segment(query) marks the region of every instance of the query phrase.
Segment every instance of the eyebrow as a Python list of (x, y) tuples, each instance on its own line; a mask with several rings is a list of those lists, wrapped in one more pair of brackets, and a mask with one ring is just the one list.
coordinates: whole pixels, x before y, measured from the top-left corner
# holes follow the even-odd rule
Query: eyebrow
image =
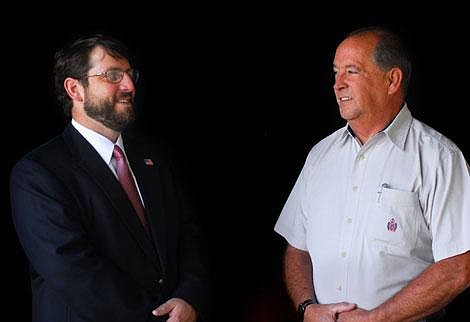
[[(344, 68), (352, 68), (360, 70), (363, 70), (360, 68), (361, 67), (355, 64), (347, 64), (349, 65), (345, 65)], [(334, 64), (333, 65), (333, 69), (339, 69), (339, 67)]]

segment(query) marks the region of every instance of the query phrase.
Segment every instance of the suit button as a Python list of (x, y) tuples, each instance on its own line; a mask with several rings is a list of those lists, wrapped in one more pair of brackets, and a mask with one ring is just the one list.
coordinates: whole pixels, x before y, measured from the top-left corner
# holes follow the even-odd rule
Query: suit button
[(164, 279), (162, 278), (160, 279), (159, 279), (157, 283), (158, 283), (159, 286), (163, 285), (164, 281)]

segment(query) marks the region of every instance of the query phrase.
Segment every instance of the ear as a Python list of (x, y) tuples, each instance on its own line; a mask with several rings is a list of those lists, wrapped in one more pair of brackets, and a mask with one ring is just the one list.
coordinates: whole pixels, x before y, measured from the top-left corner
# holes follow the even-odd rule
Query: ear
[(402, 88), (403, 74), (403, 73), (400, 69), (395, 67), (390, 70), (387, 74), (388, 90), (388, 94), (394, 94), (399, 90)]
[(64, 81), (64, 87), (66, 91), (70, 98), (74, 101), (83, 102), (83, 87), (79, 81), (79, 80), (69, 77), (67, 77)]

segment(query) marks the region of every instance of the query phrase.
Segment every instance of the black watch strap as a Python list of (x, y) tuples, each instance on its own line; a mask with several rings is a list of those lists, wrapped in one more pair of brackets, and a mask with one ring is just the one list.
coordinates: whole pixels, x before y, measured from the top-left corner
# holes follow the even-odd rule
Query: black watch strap
[(298, 315), (299, 321), (301, 321), (302, 322), (304, 318), (304, 314), (307, 307), (308, 306), (312, 304), (316, 304), (317, 303), (315, 300), (311, 299), (307, 299), (298, 305), (297, 313)]

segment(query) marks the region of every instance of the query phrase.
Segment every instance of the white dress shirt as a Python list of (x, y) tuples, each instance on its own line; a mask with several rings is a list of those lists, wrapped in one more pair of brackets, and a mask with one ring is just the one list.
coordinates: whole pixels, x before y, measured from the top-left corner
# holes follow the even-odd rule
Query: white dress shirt
[(389, 126), (361, 145), (345, 126), (324, 139), (313, 147), (275, 226), (275, 230), (297, 249), (308, 251), (312, 259), (314, 288), (319, 303), (352, 302), (365, 309), (373, 309), (391, 297), (436, 261), (466, 252), (470, 249), (470, 181), (469, 168), (460, 150), (450, 140), (413, 117), (406, 105)]
[(118, 145), (124, 153), (126, 161), (128, 164), (131, 173), (137, 188), (141, 201), (145, 205), (140, 191), (138, 183), (133, 173), (130, 165), (127, 158), (121, 134), (119, 136), (115, 144), (114, 143), (104, 136), (82, 125), (73, 119), (72, 119), (71, 123), (74, 127), (92, 146), (98, 153), (104, 161), (108, 166), (116, 178), (117, 179), (116, 167), (115, 162), (113, 156), (114, 144)]

